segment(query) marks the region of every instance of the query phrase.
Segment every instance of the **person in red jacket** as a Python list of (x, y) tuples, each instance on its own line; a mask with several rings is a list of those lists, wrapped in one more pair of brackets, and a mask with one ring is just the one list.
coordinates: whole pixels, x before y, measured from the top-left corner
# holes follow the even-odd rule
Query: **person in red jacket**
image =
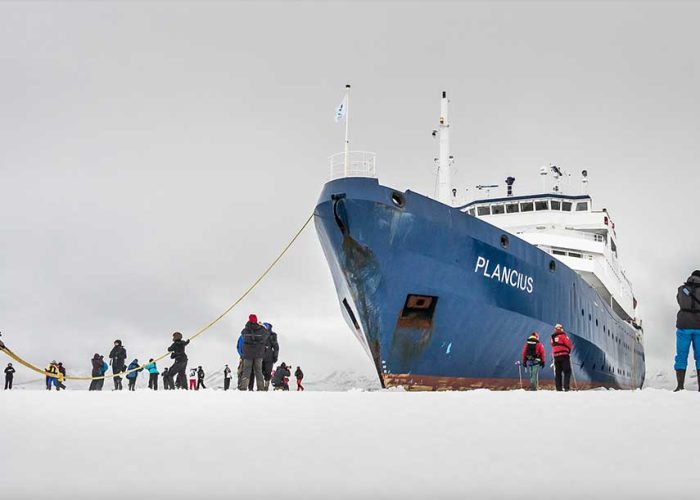
[[(566, 334), (561, 324), (557, 324), (551, 337), (552, 355), (554, 359), (555, 375), (555, 383), (557, 391), (569, 391), (570, 387), (571, 367), (570, 356), (573, 346), (571, 341)], [(563, 385), (562, 382), (562, 374), (563, 376)]]
[(539, 340), (539, 333), (534, 330), (528, 338), (522, 350), (522, 363), (528, 371), (530, 380), (530, 390), (536, 391), (538, 387), (538, 373), (540, 368), (545, 366), (545, 350), (542, 344)]

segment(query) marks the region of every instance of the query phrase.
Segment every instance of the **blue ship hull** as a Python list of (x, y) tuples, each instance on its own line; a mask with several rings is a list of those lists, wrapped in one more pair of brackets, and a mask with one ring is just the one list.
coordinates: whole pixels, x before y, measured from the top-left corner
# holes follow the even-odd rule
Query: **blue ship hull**
[[(315, 211), (316, 227), (335, 285), (344, 318), (372, 359), (383, 387), (402, 386), (412, 389), (521, 388), (518, 364), (525, 341), (531, 331), (539, 331), (550, 356), (548, 337), (556, 323), (563, 324), (575, 347), (572, 356), (575, 385), (579, 388), (604, 387), (624, 389), (641, 388), (645, 373), (644, 352), (635, 328), (621, 319), (590, 285), (575, 272), (536, 247), (488, 223), (411, 191), (400, 193), (369, 178), (344, 178), (326, 183)], [(540, 375), (540, 386), (553, 385), (553, 372), (546, 367)]]

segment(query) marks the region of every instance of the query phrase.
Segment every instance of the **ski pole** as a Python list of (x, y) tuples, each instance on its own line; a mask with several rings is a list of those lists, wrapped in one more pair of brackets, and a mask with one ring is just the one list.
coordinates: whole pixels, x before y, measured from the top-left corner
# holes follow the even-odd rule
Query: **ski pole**
[(575, 373), (574, 364), (575, 363), (571, 362), (571, 369), (574, 386), (575, 390), (578, 391), (578, 387), (576, 378)]
[(522, 379), (521, 362), (517, 360), (515, 364), (518, 366), (519, 378), (520, 384), (520, 388), (523, 389)]

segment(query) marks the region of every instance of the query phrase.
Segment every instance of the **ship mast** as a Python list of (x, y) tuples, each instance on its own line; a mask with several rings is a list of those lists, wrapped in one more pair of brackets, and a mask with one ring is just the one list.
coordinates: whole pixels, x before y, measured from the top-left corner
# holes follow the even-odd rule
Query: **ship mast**
[(450, 154), (448, 111), (448, 100), (445, 91), (442, 91), (441, 111), (438, 130), (439, 138), (438, 182), (437, 197), (439, 201), (452, 207), (454, 199), (452, 187), (451, 170), (453, 158)]

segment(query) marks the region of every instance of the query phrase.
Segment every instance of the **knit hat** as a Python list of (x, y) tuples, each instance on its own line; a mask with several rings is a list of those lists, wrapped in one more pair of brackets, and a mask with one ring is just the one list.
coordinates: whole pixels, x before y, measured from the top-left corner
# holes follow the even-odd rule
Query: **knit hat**
[(272, 329), (272, 325), (269, 323), (265, 322), (264, 324), (263, 322), (263, 326), (268, 330), (271, 330)]
[(698, 277), (700, 277), (700, 270), (695, 270), (692, 274), (691, 276)]
[(256, 315), (254, 314), (250, 314), (249, 317), (249, 322), (254, 323), (258, 323), (258, 319)]
[(562, 331), (563, 330), (563, 326), (560, 324), (556, 324), (554, 328), (558, 331)]
[(530, 336), (535, 338), (538, 339), (539, 339), (539, 335), (538, 332), (534, 331), (535, 332), (532, 332)]
[(182, 340), (182, 333), (178, 332), (174, 332), (172, 335), (174, 340), (179, 341), (177, 340)]

